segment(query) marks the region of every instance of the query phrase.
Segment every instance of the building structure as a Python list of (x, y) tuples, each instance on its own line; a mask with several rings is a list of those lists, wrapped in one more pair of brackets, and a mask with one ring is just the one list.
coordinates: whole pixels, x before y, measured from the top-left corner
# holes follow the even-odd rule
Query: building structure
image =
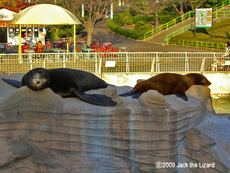
[[(7, 43), (13, 45), (18, 45), (19, 41), (19, 26), (17, 25), (11, 25), (10, 23), (14, 16), (16, 14), (21, 10), (24, 8), (28, 7), (28, 4), (26, 7), (24, 4), (23, 8), (19, 8), (19, 7), (15, 9), (2, 5), (0, 5), (0, 43)], [(44, 45), (45, 43), (45, 41), (46, 31), (44, 27), (44, 25), (22, 25), (22, 29), (21, 33), (22, 37), (22, 42), (27, 42), (36, 43), (39, 41), (41, 41)]]

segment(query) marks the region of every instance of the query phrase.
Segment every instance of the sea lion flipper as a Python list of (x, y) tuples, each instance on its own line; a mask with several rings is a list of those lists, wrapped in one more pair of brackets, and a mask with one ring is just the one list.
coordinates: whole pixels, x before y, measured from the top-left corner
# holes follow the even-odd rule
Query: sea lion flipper
[(188, 101), (188, 98), (185, 93), (177, 93), (176, 96), (184, 100), (184, 101)]
[(117, 103), (112, 100), (111, 98), (104, 95), (94, 94), (85, 94), (85, 93), (75, 89), (74, 92), (76, 95), (77, 96), (84, 101), (85, 101), (92, 104), (106, 106), (113, 106), (117, 104)]
[(132, 98), (138, 99), (142, 94), (143, 93), (137, 92), (139, 93), (134, 93), (132, 96)]
[(22, 83), (20, 81), (9, 79), (2, 78), (3, 81), (17, 88), (18, 88), (22, 87)]
[(125, 97), (133, 95), (133, 91), (131, 89), (131, 91), (121, 94), (118, 96)]

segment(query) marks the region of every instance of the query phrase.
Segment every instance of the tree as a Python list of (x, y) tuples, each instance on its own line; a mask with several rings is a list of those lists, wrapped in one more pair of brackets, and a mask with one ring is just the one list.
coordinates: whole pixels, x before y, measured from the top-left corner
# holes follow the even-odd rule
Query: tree
[[(170, 0), (172, 4), (172, 5), (176, 11), (179, 15), (183, 15), (184, 13), (184, 4), (186, 4), (186, 1), (187, 0), (175, 0), (177, 1), (173, 0)], [(186, 5), (185, 6), (188, 7)]]
[(198, 8), (208, 0), (189, 0), (191, 7), (193, 11), (197, 8)]
[(0, 5), (4, 5), (9, 7), (14, 8), (18, 5), (17, 4), (16, 0), (1, 0), (0, 3)]
[(176, 11), (179, 15), (183, 15), (186, 8), (186, 11), (195, 10), (197, 8), (198, 8), (208, 0), (170, 0), (172, 5)]
[[(109, 8), (112, 1), (110, 0), (62, 0), (65, 5), (66, 8), (74, 14), (81, 20), (82, 24), (87, 30), (87, 44), (89, 47), (92, 41), (92, 35), (94, 27), (97, 21), (101, 19), (105, 11)], [(82, 4), (84, 7), (84, 12), (85, 16), (83, 18), (82, 15)]]
[(128, 4), (129, 7), (139, 11), (144, 14), (149, 14), (153, 13), (155, 17), (155, 27), (159, 26), (159, 22), (158, 13), (166, 7), (166, 4), (167, 0), (144, 0), (146, 1), (140, 0), (130, 0)]

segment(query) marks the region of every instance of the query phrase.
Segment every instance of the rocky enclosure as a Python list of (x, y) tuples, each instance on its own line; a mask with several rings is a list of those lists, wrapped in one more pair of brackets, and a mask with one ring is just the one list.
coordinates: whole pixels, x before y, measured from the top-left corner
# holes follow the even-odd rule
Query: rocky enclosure
[[(180, 170), (184, 172), (191, 171), (212, 172), (220, 171), (225, 172), (230, 170), (229, 159), (230, 137), (230, 121), (228, 117), (221, 117), (214, 115), (214, 111), (212, 105), (209, 88), (201, 86), (193, 86), (187, 92), (189, 100), (187, 102), (179, 98), (174, 95), (164, 96), (153, 90), (146, 92), (137, 100), (130, 97), (123, 98), (116, 95), (131, 89), (128, 87), (114, 87), (110, 86), (104, 89), (89, 91), (89, 93), (98, 93), (105, 94), (112, 97), (119, 105), (111, 107), (91, 105), (76, 98), (62, 98), (48, 89), (37, 92), (24, 87), (17, 89), (10, 86), (0, 80), (0, 151), (1, 155), (0, 160), (0, 172), (73, 172), (98, 172), (102, 173), (139, 172), (176, 172)], [(176, 167), (181, 163), (215, 163), (214, 168), (193, 168), (190, 166), (183, 168)], [(167, 169), (163, 167), (159, 169), (157, 163), (175, 163), (175, 165), (166, 165)], [(22, 75), (12, 75), (8, 78), (16, 79), (20, 79)]]

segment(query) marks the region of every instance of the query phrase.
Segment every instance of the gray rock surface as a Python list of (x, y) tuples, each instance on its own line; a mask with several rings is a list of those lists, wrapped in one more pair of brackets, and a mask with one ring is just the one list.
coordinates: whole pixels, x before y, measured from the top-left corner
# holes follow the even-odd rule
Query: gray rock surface
[[(187, 102), (173, 95), (163, 96), (155, 91), (150, 91), (142, 95), (138, 100), (127, 97), (123, 98), (118, 96), (117, 93), (122, 93), (130, 89), (130, 87), (115, 87), (109, 86), (109, 88), (90, 91), (88, 93), (99, 93), (108, 95), (118, 102), (118, 106), (97, 106), (84, 102), (77, 98), (62, 98), (58, 95), (52, 92), (49, 88), (41, 91), (33, 91), (25, 87), (18, 89), (11, 87), (0, 80), (0, 132), (1, 136), (0, 141), (0, 172), (92, 172), (111, 173), (126, 172), (178, 172), (177, 168), (157, 169), (155, 164), (159, 161), (164, 162), (172, 162), (177, 163), (183, 159), (200, 159), (190, 153), (192, 148), (197, 153), (207, 148), (214, 150), (217, 143), (221, 145), (216, 138), (209, 136), (203, 132), (201, 127), (198, 128), (204, 118), (214, 111), (211, 104), (210, 90), (206, 87), (193, 86), (187, 93), (189, 100)], [(226, 159), (218, 159), (218, 170), (229, 170)], [(217, 161), (214, 154), (209, 157), (205, 157), (206, 161)], [(229, 141), (225, 140), (223, 150), (229, 150)], [(10, 78), (14, 78), (20, 79), (21, 75), (15, 76), (11, 74)], [(218, 153), (220, 158), (222, 153)], [(193, 135), (196, 140), (193, 140)], [(198, 144), (200, 140), (202, 143)]]

